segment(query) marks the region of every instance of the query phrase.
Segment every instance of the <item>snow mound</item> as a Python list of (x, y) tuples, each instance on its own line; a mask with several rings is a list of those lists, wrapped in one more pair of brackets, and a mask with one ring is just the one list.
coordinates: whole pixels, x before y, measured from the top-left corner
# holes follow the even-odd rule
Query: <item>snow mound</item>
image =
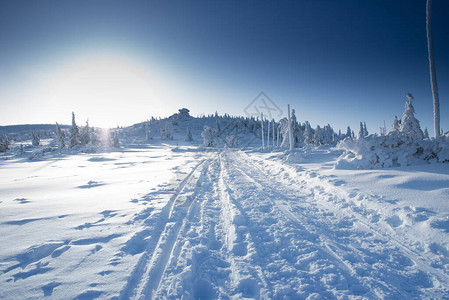
[(371, 135), (353, 140), (348, 138), (340, 142), (337, 147), (338, 148), (345, 151), (339, 159), (336, 165), (336, 169), (373, 169), (393, 167), (405, 166), (430, 162), (449, 162), (449, 135), (442, 136), (437, 139), (416, 139), (397, 131), (393, 131), (385, 135)]

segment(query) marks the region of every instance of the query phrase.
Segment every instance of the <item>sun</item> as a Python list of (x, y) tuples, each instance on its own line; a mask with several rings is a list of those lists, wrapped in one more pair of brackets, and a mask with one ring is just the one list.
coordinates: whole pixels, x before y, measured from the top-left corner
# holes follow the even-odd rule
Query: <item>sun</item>
[(62, 71), (51, 82), (46, 97), (47, 107), (55, 109), (76, 110), (82, 115), (87, 117), (100, 126), (114, 126), (119, 122), (126, 122), (131, 119), (135, 120), (140, 113), (142, 118), (147, 118), (151, 114), (151, 110), (162, 97), (149, 72), (141, 66), (116, 57), (106, 56), (92, 58), (77, 63)]

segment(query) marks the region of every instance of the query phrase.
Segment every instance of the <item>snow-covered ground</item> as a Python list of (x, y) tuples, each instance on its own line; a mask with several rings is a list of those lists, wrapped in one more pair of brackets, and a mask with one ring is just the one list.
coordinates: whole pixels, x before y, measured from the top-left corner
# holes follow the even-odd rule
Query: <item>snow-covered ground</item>
[(378, 170), (343, 170), (333, 168), (342, 150), (307, 147), (289, 152), (254, 149), (240, 150), (221, 149), (205, 150), (194, 147), (159, 144), (155, 146), (126, 147), (115, 151), (93, 154), (62, 155), (55, 152), (39, 160), (30, 160), (18, 157), (0, 161), (0, 299), (28, 299), (49, 296), (55, 299), (85, 299), (100, 298), (137, 299), (164, 298), (229, 299), (254, 298), (258, 299), (325, 298), (445, 298), (449, 293), (449, 169), (446, 164), (430, 164)]

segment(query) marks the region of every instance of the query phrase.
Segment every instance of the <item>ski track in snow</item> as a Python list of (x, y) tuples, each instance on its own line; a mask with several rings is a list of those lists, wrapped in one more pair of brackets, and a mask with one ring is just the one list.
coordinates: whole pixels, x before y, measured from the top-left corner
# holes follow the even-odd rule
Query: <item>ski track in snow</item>
[(359, 297), (370, 298), (441, 298), (448, 294), (449, 275), (432, 267), (426, 259), (387, 231), (378, 227), (354, 206), (350, 212), (333, 207), (332, 203), (338, 195), (334, 194), (332, 198), (319, 178), (313, 183), (301, 182), (288, 176), (278, 177), (271, 173), (268, 165), (263, 165), (263, 161), (253, 160), (242, 151), (222, 151), (215, 156), (202, 161), (185, 179), (179, 186), (176, 193), (160, 214), (158, 222), (145, 251), (121, 294), (121, 299), (133, 298), (140, 299), (156, 298), (235, 299), (245, 298), (268, 299), (320, 297), (331, 298)]

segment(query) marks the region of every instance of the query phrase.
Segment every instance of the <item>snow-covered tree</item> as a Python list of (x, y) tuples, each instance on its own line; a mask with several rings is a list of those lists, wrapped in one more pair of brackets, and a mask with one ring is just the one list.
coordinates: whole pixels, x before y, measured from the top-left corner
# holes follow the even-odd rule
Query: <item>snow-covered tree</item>
[(364, 133), (363, 123), (361, 122), (360, 121), (360, 126), (358, 136), (358, 138), (361, 138), (365, 136)]
[(5, 151), (9, 150), (10, 143), (10, 139), (9, 137), (5, 135), (6, 136), (0, 137), (0, 152), (7, 152)]
[(40, 144), (40, 139), (39, 134), (33, 131), (32, 132), (32, 145), (35, 146), (39, 146)]
[(152, 138), (152, 133), (150, 127), (148, 123), (144, 123), (144, 127), (146, 140), (147, 142), (151, 140), (152, 140), (153, 136)]
[(423, 139), (424, 137), (423, 133), (420, 127), (419, 121), (414, 117), (415, 111), (413, 105), (412, 106), (413, 96), (409, 93), (407, 93), (406, 96), (408, 99), (405, 105), (405, 110), (401, 122), (399, 130), (401, 133), (407, 136), (412, 139)]
[(294, 148), (296, 148), (300, 147), (303, 142), (303, 135), (301, 131), (301, 129), (297, 121), (297, 119), (295, 113), (295, 109), (292, 109), (291, 118), (291, 123), (292, 133)]
[(395, 115), (392, 126), (392, 131), (397, 131), (395, 132), (399, 131), (400, 127), (400, 121), (398, 120), (396, 115)]
[(65, 133), (60, 127), (58, 123), (56, 121), (56, 136), (59, 146), (61, 149), (66, 147), (65, 138)]
[(429, 135), (427, 127), (426, 127), (423, 134), (425, 139), (429, 139)]
[(80, 144), (80, 130), (76, 123), (75, 119), (75, 115), (73, 111), (72, 113), (72, 126), (70, 129), (70, 148)]
[(221, 133), (221, 129), (220, 120), (218, 118), (218, 117), (217, 115), (216, 124), (216, 130), (218, 134), (219, 137)]
[(237, 135), (233, 135), (235, 134), (228, 136), (226, 139), (226, 143), (229, 148), (234, 148), (238, 147), (238, 139)]
[(116, 131), (118, 130), (114, 131), (113, 143), (113, 147), (116, 148), (120, 148), (120, 141), (118, 131)]
[(304, 139), (304, 142), (307, 144), (312, 144), (314, 139), (314, 133), (312, 128), (311, 127), (310, 123), (307, 121), (305, 121)]
[(164, 127), (161, 128), (161, 139), (164, 140), (173, 140), (173, 135), (172, 137), (170, 123), (168, 122), (166, 122)]
[(369, 134), (366, 126), (366, 122), (364, 122), (363, 126), (364, 136), (368, 136)]
[(208, 126), (204, 126), (204, 127), (203, 131), (201, 135), (203, 139), (203, 146), (206, 147), (216, 147), (217, 145), (215, 140), (214, 135), (213, 129)]
[(187, 134), (186, 141), (193, 141), (193, 137), (192, 134), (190, 127), (188, 127), (187, 130)]
[(324, 144), (324, 131), (318, 124), (316, 130), (315, 128), (315, 133), (313, 139), (313, 143), (316, 145), (320, 145)]
[(80, 144), (83, 145), (88, 145), (91, 141), (90, 130), (88, 121), (86, 121), (86, 126), (82, 128), (80, 135)]
[(347, 129), (345, 137), (352, 138), (352, 134), (350, 126), (348, 126)]

